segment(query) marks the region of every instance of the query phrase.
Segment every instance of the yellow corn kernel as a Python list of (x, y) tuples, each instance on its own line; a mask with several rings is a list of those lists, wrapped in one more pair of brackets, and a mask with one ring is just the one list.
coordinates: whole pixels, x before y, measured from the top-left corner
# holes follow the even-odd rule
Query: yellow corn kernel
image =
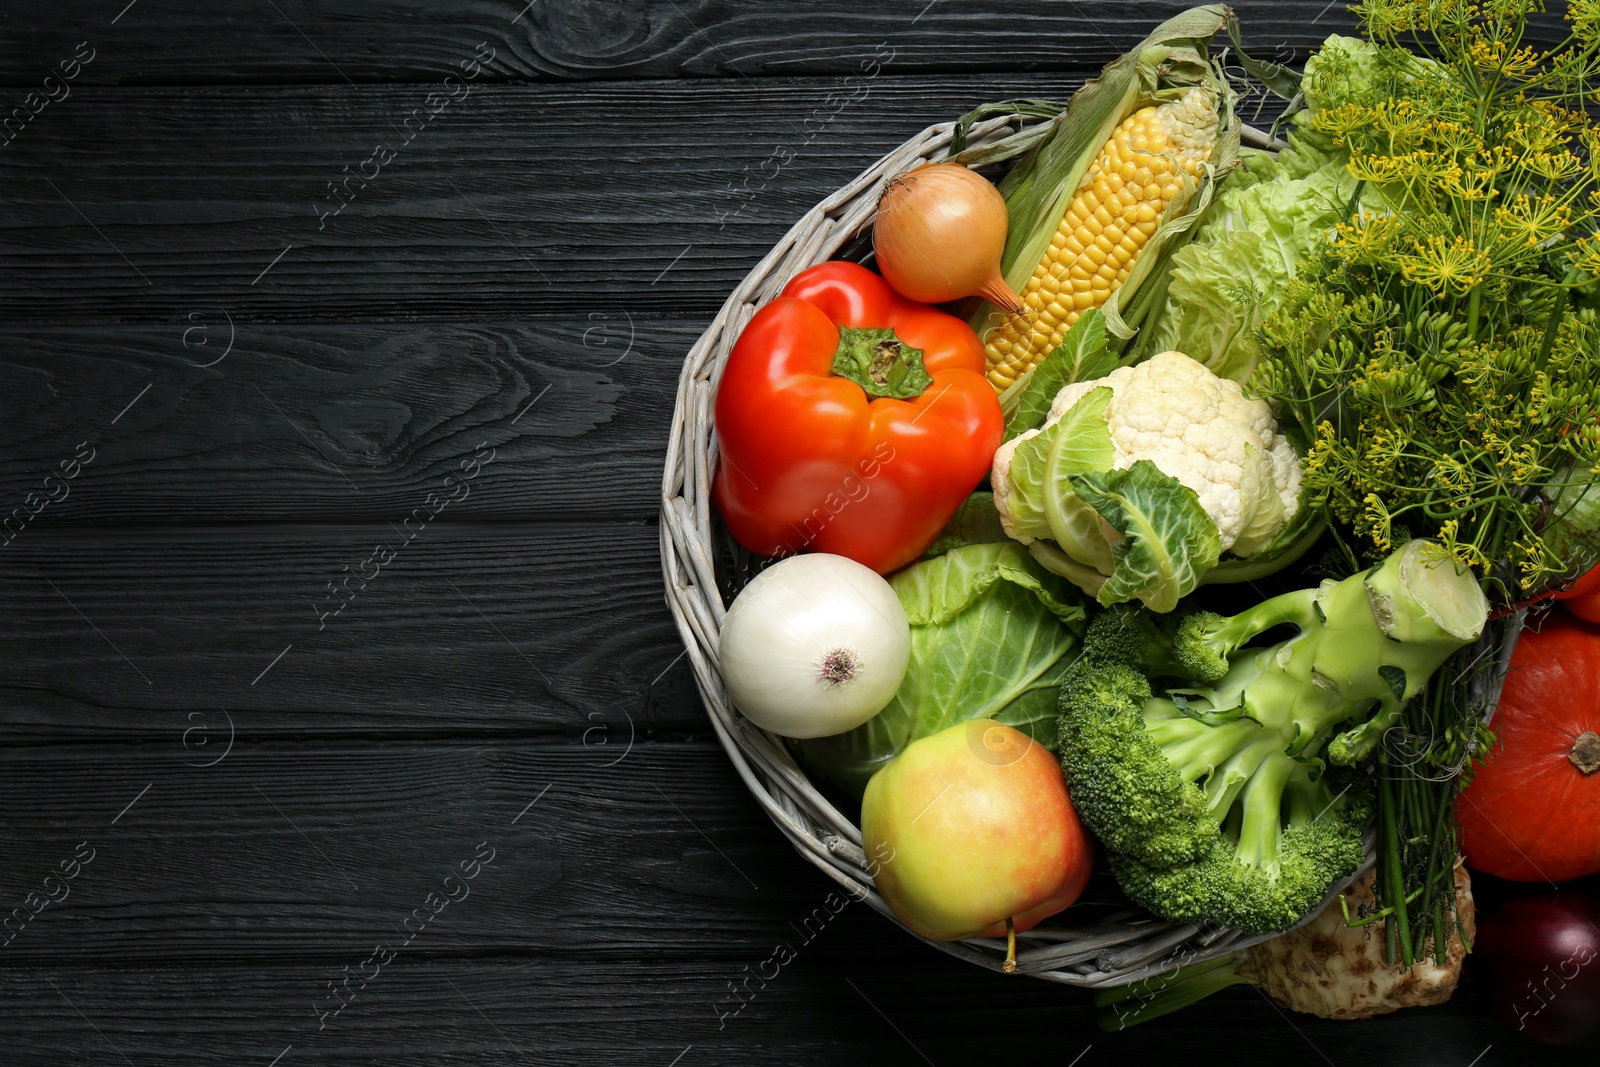
[(1124, 280), (1172, 200), (1181, 192), (1178, 169), (1197, 180), (1215, 145), (1218, 119), (1211, 97), (1197, 87), (1178, 100), (1140, 109), (1119, 124), (1086, 172), (1049, 245), (1024, 287), (1026, 312), (1011, 316), (988, 335), (986, 345), (988, 376), (996, 391), (1002, 391), (1047, 355), (1085, 309), (1099, 307)]

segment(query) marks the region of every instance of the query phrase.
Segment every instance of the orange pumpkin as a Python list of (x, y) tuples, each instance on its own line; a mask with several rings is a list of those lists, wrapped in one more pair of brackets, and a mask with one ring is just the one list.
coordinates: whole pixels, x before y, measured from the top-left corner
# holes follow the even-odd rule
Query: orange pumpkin
[(1514, 881), (1558, 882), (1600, 872), (1600, 627), (1557, 612), (1549, 615), (1521, 634), (1493, 723), (1499, 738), (1459, 804), (1462, 850), (1471, 868)]

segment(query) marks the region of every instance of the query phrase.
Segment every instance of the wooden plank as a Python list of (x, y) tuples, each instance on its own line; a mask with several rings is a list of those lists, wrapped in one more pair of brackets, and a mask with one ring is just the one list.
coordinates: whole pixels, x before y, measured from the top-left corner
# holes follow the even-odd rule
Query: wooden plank
[(704, 727), (679, 638), (665, 607), (656, 528), (653, 523), (475, 524), (439, 520), (404, 525), (204, 528), (137, 533), (28, 531), (7, 552), (0, 590), (9, 623), (0, 637), (0, 723), (7, 738), (161, 737), (186, 728), (186, 713), (228, 711), (241, 734), (496, 734), (576, 739), (604, 724), (614, 738)]
[(624, 83), (482, 87), (429, 118), (428, 93), (420, 87), (243, 89), (173, 88), (87, 90), (24, 131), (0, 156), (11, 208), (0, 221), (0, 320), (43, 325), (161, 323), (181, 337), (191, 314), (224, 310), (247, 332), (280, 320), (582, 321), (591, 315), (706, 319), (802, 213), (911, 135), (993, 98), (1065, 95), (1077, 82), (1063, 76), (882, 77), (853, 96), (843, 81)]
[(0, 427), (0, 551), (47, 528), (71, 524), (204, 524), (281, 521), (400, 521), (477, 454), (495, 457), (442, 518), (525, 522), (550, 517), (652, 519), (658, 510), (662, 462), (681, 362), (700, 332), (699, 324), (602, 315), (564, 322), (297, 326), (232, 323), (214, 307), (179, 325), (0, 329)]
[[(647, 742), (552, 744), (521, 741), (411, 743), (256, 741), (241, 731), (229, 749), (225, 718), (214, 710), (203, 721), (176, 714), (166, 735), (140, 745), (46, 745), (0, 748), (0, 826), (4, 826), (7, 861), (0, 873), (0, 913), (14, 918), (0, 933), (0, 960), (5, 964), (69, 962), (98, 964), (349, 957), (354, 965), (380, 940), (413, 956), (531, 953), (556, 957), (631, 959), (647, 944), (683, 954), (697, 952), (709, 926), (719, 931), (707, 954), (746, 957), (789, 917), (802, 915), (835, 884), (794, 854), (749, 796), (717, 742)], [(15, 914), (33, 892), (61, 900)]]
[[(0, 749), (0, 816), (9, 860), (0, 871), (0, 903), (19, 904), (86, 841), (95, 851), (59, 903), (46, 906), (0, 950), (0, 994), (9, 1042), (46, 1062), (112, 1062), (105, 1040), (133, 1063), (266, 1062), (291, 1044), (301, 1057), (336, 1057), (359, 1045), (371, 1063), (462, 1062), (519, 1045), (532, 1062), (635, 1062), (671, 1038), (663, 1063), (692, 1043), (714, 1056), (770, 1050), (759, 1063), (915, 1062), (897, 1028), (936, 1063), (968, 1063), (1001, 1033), (1012, 1052), (1150, 1055), (1176, 1041), (1198, 1051), (1194, 1063), (1224, 1063), (1205, 1050), (1266, 1054), (1309, 1043), (1335, 1062), (1413, 1063), (1419, 1039), (1443, 1062), (1467, 1063), (1488, 1044), (1514, 1045), (1465, 995), (1447, 1007), (1353, 1026), (1282, 1016), (1254, 991), (1235, 991), (1210, 1006), (1122, 1035), (1099, 1035), (1083, 992), (980, 970), (919, 944), (861, 905), (849, 904), (766, 823), (715, 743), (643, 744), (610, 768), (580, 745), (241, 743), (213, 766), (196, 766), (203, 754), (170, 737), (164, 746), (58, 745)], [(353, 974), (357, 980), (337, 1002), (327, 986)], [(395, 953), (382, 967), (368, 963), (379, 944)]]
[[(10, 457), (54, 467), (57, 426), (109, 427), (104, 480), (84, 481), (2, 558), (0, 594), (11, 622), (1, 640), (0, 887), (11, 905), (92, 830), (107, 835), (94, 864), (0, 956), (0, 1031), (9, 1064), (372, 1063), (950, 1063), (1019, 1056), (1234, 1063), (1244, 1058), (1415, 1064), (1419, 1047), (1445, 1063), (1533, 1060), (1466, 995), (1445, 1009), (1353, 1027), (1286, 1020), (1251, 990), (1129, 1036), (1098, 1035), (1082, 994), (990, 974), (946, 958), (852, 905), (722, 1029), (731, 985), (768, 958), (830, 889), (763, 819), (704, 730), (661, 596), (644, 461), (658, 448), (640, 392), (668, 363), (572, 378), (585, 403), (505, 442), (511, 453), (465, 504), (494, 506), (482, 517), (451, 506), (320, 632), (314, 598), (391, 535), (379, 525), (265, 528), (276, 519), (336, 518), (345, 475), (351, 512), (380, 518), (444, 472), (544, 376), (586, 370), (575, 327), (596, 314), (662, 322), (674, 352), (799, 213), (918, 127), (995, 96), (1061, 92), (1116, 47), (1088, 39), (1108, 5), (912, 5), (870, 12), (811, 2), (761, 13), (701, 0), (623, 7), (477, 0), (470, 6), (274, 4), (271, 11), (110, 0), (104, 48), (68, 100), (51, 104), (0, 157), (11, 201), (0, 234), (0, 316), (46, 355), (6, 358), (3, 485), (21, 490)], [(359, 969), (385, 925), (426, 903), (432, 876), (460, 862), (515, 810), (512, 847), (487, 871), (322, 1031), (314, 1010), (329, 980)], [(508, 24), (491, 87), (447, 108), (338, 216), (316, 228), (327, 181), (357, 167), (494, 21)], [(180, 362), (190, 314), (223, 308), (245, 328), (260, 378), (220, 363), (215, 380)], [(24, 96), (54, 42), (13, 17), (0, 35), (0, 80)], [(866, 97), (810, 128), (881, 27), (898, 51)], [(519, 79), (669, 77), (686, 72), (723, 84), (527, 87)], [(262, 523), (259, 527), (129, 531), (51, 529), (51, 523)], [(64, 350), (60, 323), (93, 324), (94, 362)], [(307, 81), (330, 89), (204, 91), (207, 82)], [(1318, 3), (1269, 5), (1309, 42)], [(429, 321), (413, 354), (402, 330), (347, 326), (341, 320)], [(414, 79), (413, 89), (352, 89), (317, 51), (360, 80)], [(269, 427), (258, 384), (312, 440)], [(69, 48), (92, 22), (77, 8), (58, 21)], [(563, 479), (574, 485), (568, 523), (519, 524), (556, 515)], [(614, 484), (580, 452), (621, 452)], [(463, 357), (451, 344), (464, 323), (482, 331)], [(782, 148), (796, 155), (773, 176), (758, 170)], [(226, 724), (238, 747), (209, 768)], [(185, 82), (186, 88), (99, 88), (106, 83)], [(1589, 1062), (1593, 1054), (1547, 1053), (1539, 1063)]]
[(882, 938), (876, 916), (850, 908), (808, 946), (780, 930), (770, 940), (796, 942), (795, 958), (763, 986), (751, 977), (752, 994), (738, 1016), (722, 1017), (732, 999), (727, 987), (762, 968), (771, 944), (738, 963), (644, 950), (633, 960), (544, 957), (445, 960), (397, 959), (320, 1032), (311, 1001), (340, 970), (336, 963), (120, 969), (44, 967), (0, 970), (8, 1061), (15, 1067), (53, 1067), (65, 1063), (126, 1064), (130, 1067), (185, 1067), (229, 1063), (289, 1067), (314, 1062), (399, 1067), (506, 1067), (640, 1063), (668, 1067), (706, 1065), (792, 1067), (986, 1063), (995, 1060), (1085, 1065), (1185, 1063), (1203, 1067), (1280, 1062), (1398, 1067), (1424, 1063), (1582, 1067), (1593, 1063), (1593, 1050), (1542, 1048), (1493, 1023), (1469, 994), (1444, 1007), (1409, 1011), (1356, 1024), (1284, 1015), (1254, 989), (1231, 989), (1188, 1011), (1116, 1035), (1099, 1032), (1087, 997), (1079, 992), (978, 970), (908, 941)]
[[(283, 0), (248, 14), (225, 14), (199, 0), (124, 7), (116, 2), (70, 21), (26, 19), (31, 10), (18, 3), (0, 43), (3, 84), (32, 88), (89, 40), (95, 56), (73, 79), (79, 85), (429, 82), (459, 71), (459, 62), (484, 42), (495, 51), (486, 76), (499, 79), (562, 79), (688, 77), (757, 78), (795, 74), (853, 74), (881, 42), (892, 46), (892, 65), (903, 72), (1093, 69), (1136, 44), (1159, 21), (1191, 5), (1178, 2), (1040, 4), (1014, 0), (976, 4), (910, 0), (871, 6), (812, 0), (756, 11), (721, 0), (651, 1), (626, 5), (485, 0), (468, 6), (386, 0), (335, 3)], [(1303, 55), (1331, 32), (1350, 33), (1355, 23), (1340, 3), (1328, 8), (1322, 0), (1241, 0), (1232, 6), (1239, 12), (1248, 44), (1264, 55)], [(173, 41), (199, 41), (207, 47), (174, 49)]]

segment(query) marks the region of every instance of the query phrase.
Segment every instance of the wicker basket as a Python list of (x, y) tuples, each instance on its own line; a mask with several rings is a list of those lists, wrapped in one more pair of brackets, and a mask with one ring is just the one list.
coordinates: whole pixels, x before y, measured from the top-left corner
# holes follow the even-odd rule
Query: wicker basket
[[(679, 383), (666, 459), (662, 496), (661, 547), (668, 600), (717, 735), (750, 791), (798, 851), (851, 894), (899, 924), (874, 888), (866, 866), (860, 830), (816, 789), (779, 739), (753, 726), (731, 708), (718, 668), (718, 634), (728, 601), (750, 576), (750, 560), (713, 521), (710, 496), (714, 451), (712, 416), (714, 392), (732, 345), (757, 308), (773, 298), (798, 272), (834, 257), (868, 228), (885, 180), (921, 163), (944, 157), (955, 124), (931, 126), (881, 159), (804, 215), (735, 290), (689, 353)], [(1084, 909), (1072, 908), (1018, 937), (1017, 972), (1071, 985), (1092, 988), (1124, 985), (1178, 965), (1212, 959), (1277, 935), (1251, 936), (1234, 930), (1160, 921), (1141, 909), (1132, 907), (1087, 918)], [(1007, 953), (1004, 940), (978, 939), (961, 942), (928, 942), (947, 952), (998, 972)], [(1494, 700), (1522, 619), (1518, 616), (1485, 633), (1485, 655), (1495, 655), (1499, 669), (1488, 673)], [(986, 145), (1037, 120), (1014, 116), (975, 124), (969, 132), (968, 147)], [(1267, 138), (1246, 127), (1244, 140), (1265, 146)], [(1370, 836), (1367, 863), (1350, 881), (1372, 866)], [(1330, 901), (1349, 884), (1335, 886)]]

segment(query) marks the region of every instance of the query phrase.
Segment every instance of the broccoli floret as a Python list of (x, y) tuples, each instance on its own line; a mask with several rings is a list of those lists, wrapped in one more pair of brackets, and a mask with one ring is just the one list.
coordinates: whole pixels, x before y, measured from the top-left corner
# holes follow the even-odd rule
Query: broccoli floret
[(1362, 725), (1335, 736), (1328, 743), (1326, 750), (1327, 759), (1332, 763), (1343, 766), (1352, 766), (1371, 753), (1382, 736), (1398, 719), (1398, 711), (1386, 709)]
[(1098, 663), (1114, 663), (1137, 667), (1150, 676), (1174, 675), (1180, 673), (1176, 662), (1171, 655), (1173, 639), (1156, 621), (1156, 616), (1135, 604), (1124, 603), (1108, 608), (1097, 615), (1085, 635), (1082, 646), (1082, 659)]
[[(1362, 758), (1440, 663), (1482, 631), (1488, 605), (1472, 574), (1460, 570), (1431, 542), (1414, 541), (1369, 572), (1269, 600), (1238, 616), (1191, 615), (1180, 622), (1170, 644), (1159, 624), (1106, 612), (1089, 629), (1083, 658), (1069, 671), (1061, 691), (1057, 737), (1075, 808), (1110, 851), (1113, 871), (1132, 899), (1172, 921), (1209, 920), (1256, 933), (1284, 929), (1311, 911), (1338, 879), (1354, 871), (1362, 861), (1364, 828), (1371, 811), (1361, 773), (1327, 769), (1326, 759), (1345, 764)], [(1298, 632), (1269, 647), (1244, 647), (1251, 639), (1288, 622)], [(1152, 686), (1151, 679), (1173, 677), (1176, 662), (1178, 683)]]
[(1203, 855), (1217, 835), (1218, 826), (1198, 788), (1183, 778), (1145, 726), (1142, 709), (1153, 699), (1149, 682), (1137, 669), (1122, 663), (1096, 663), (1084, 658), (1069, 669), (1061, 691), (1061, 706), (1079, 709), (1082, 714), (1065, 714), (1058, 721), (1058, 741), (1062, 751), (1072, 750), (1073, 758), (1065, 763), (1070, 793), (1076, 810), (1090, 822), (1109, 849), (1141, 857), (1145, 862), (1168, 865), (1190, 862)]
[(1364, 860), (1363, 830), (1339, 816), (1326, 816), (1317, 824), (1289, 827), (1282, 833), (1278, 869), (1270, 873), (1240, 861), (1225, 839), (1218, 838), (1211, 852), (1192, 865), (1165, 869), (1148, 867), (1126, 856), (1111, 853), (1111, 870), (1130, 899), (1164, 918), (1178, 922), (1213, 922), (1253, 934), (1283, 931), (1314, 911), (1337, 880), (1354, 872)]
[(1303, 627), (1317, 623), (1317, 589), (1295, 590), (1266, 601), (1228, 619), (1210, 611), (1197, 611), (1180, 616), (1175, 627), (1160, 625), (1152, 613), (1129, 603), (1106, 609), (1095, 618), (1084, 638), (1083, 657), (1092, 661), (1123, 663), (1142, 668), (1148, 675), (1180, 677), (1199, 683), (1215, 682), (1227, 673), (1231, 657), (1244, 645), (1272, 628), (1288, 623)]
[(1153, 653), (1164, 646), (1170, 646), (1149, 614), (1127, 604), (1119, 604), (1098, 613), (1085, 634), (1082, 646), (1082, 659), (1099, 663), (1111, 663), (1139, 666)]
[[(1280, 755), (1266, 762), (1247, 787), (1236, 815), (1238, 827), (1213, 838), (1211, 850), (1192, 864), (1164, 868), (1151, 866), (1125, 854), (1111, 853), (1112, 872), (1131, 899), (1167, 919), (1182, 922), (1210, 921), (1255, 934), (1283, 930), (1315, 910), (1337, 880), (1355, 871), (1364, 860), (1364, 830), (1371, 808), (1363, 794), (1333, 789), (1310, 768)], [(1279, 813), (1279, 791), (1288, 815)]]
[(1196, 612), (1181, 618), (1173, 640), (1171, 655), (1186, 676), (1196, 682), (1207, 683), (1220, 679), (1227, 673), (1231, 658), (1238, 649), (1254, 638), (1280, 625), (1293, 624), (1303, 629), (1322, 621), (1317, 615), (1317, 589), (1301, 589), (1272, 598), (1240, 614), (1226, 618), (1211, 612)]

